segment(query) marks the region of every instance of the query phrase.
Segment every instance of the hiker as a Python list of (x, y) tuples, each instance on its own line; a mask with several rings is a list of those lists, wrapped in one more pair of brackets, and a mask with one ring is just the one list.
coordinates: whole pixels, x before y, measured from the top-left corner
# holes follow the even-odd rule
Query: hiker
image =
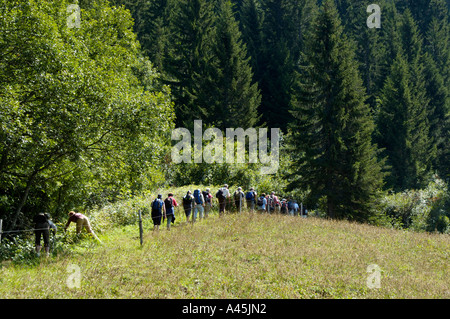
[(152, 202), (151, 207), (151, 214), (152, 220), (154, 224), (154, 228), (153, 231), (159, 231), (159, 227), (161, 224), (161, 220), (163, 216), (166, 217), (166, 212), (164, 203), (162, 199), (162, 195), (158, 194), (157, 198)]
[(294, 200), (291, 198), (290, 197), (288, 203), (287, 201), (287, 206), (288, 212), (290, 216), (296, 216), (298, 211), (298, 205), (295, 200)]
[(266, 207), (267, 203), (266, 194), (264, 193), (263, 192), (259, 198), (258, 198), (256, 203), (258, 212), (260, 212), (262, 213), (266, 211)]
[(220, 216), (225, 213), (226, 200), (230, 197), (230, 195), (227, 184), (224, 184), (222, 188), (220, 188), (216, 194), (216, 198), (218, 199), (219, 203), (219, 216)]
[(86, 228), (87, 232), (91, 234), (97, 241), (101, 243), (101, 241), (96, 235), (92, 229), (90, 223), (89, 218), (84, 215), (80, 213), (77, 213), (73, 211), (68, 212), (69, 217), (68, 221), (65, 226), (64, 231), (66, 231), (70, 224), (72, 222), (76, 223), (76, 232), (78, 237), (81, 233), (83, 227)]
[(278, 206), (279, 208), (280, 204), (277, 196), (276, 196), (274, 191), (272, 191), (271, 194), (266, 197), (267, 201), (267, 211), (269, 214), (273, 212), (276, 212)]
[(251, 187), (249, 191), (246, 194), (246, 196), (247, 208), (253, 212), (254, 211), (257, 197), (257, 193), (255, 191), (253, 187)]
[(205, 209), (205, 218), (208, 217), (209, 212), (212, 210), (212, 199), (213, 197), (211, 193), (209, 188), (206, 188), (206, 190), (202, 192), (205, 202), (204, 211)]
[(57, 227), (52, 221), (49, 216), (48, 222), (53, 235), (54, 236), (55, 236), (57, 231)]
[(192, 195), (190, 190), (188, 190), (186, 195), (183, 198), (183, 209), (184, 207), (187, 222), (189, 222), (189, 219), (191, 214), (193, 203), (194, 198)]
[(170, 231), (171, 224), (175, 222), (175, 213), (174, 208), (178, 206), (178, 204), (173, 196), (173, 193), (169, 193), (167, 198), (164, 200), (165, 210), (165, 216), (167, 219), (167, 229)]
[(41, 242), (41, 237), (43, 237), (45, 251), (46, 253), (46, 257), (50, 256), (49, 255), (49, 229), (50, 225), (49, 222), (50, 216), (46, 213), (38, 213), (38, 214), (34, 216), (33, 221), (35, 224), (35, 248), (36, 254), (39, 258), (40, 254), (41, 246), (40, 240)]
[(235, 206), (238, 212), (241, 212), (241, 208), (244, 201), (245, 195), (242, 191), (242, 188), (240, 187), (238, 187), (236, 191), (235, 191), (233, 195)]
[(287, 215), (288, 213), (288, 201), (286, 199), (282, 199), (280, 206), (280, 213), (285, 214)]
[(195, 222), (197, 218), (197, 212), (200, 212), (200, 219), (204, 218), (203, 217), (205, 202), (204, 198), (200, 189), (195, 189), (194, 192), (193, 196), (194, 198), (194, 209), (192, 222)]

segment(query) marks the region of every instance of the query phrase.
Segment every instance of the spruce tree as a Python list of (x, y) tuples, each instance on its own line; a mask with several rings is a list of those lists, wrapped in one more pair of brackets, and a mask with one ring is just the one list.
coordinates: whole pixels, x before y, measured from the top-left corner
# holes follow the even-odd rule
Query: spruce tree
[(383, 88), (384, 83), (390, 72), (393, 61), (402, 48), (400, 37), (400, 24), (401, 16), (398, 12), (393, 2), (386, 2), (382, 9), (382, 26), (380, 30), (381, 37), (380, 42), (384, 45), (385, 49), (384, 54), (381, 61), (381, 76), (378, 83), (378, 92)]
[(298, 55), (300, 51), (300, 35), (299, 28), (301, 1), (277, 0), (262, 0), (262, 8), (264, 12), (264, 21), (262, 29), (263, 35), (263, 44), (260, 62), (260, 77), (258, 80), (262, 94), (261, 111), (263, 115), (262, 121), (267, 123), (268, 127), (277, 127), (285, 131), (290, 120), (289, 111), (290, 92), (293, 82), (294, 69), (298, 59)]
[(428, 121), (425, 107), (418, 102), (417, 96), (414, 85), (411, 80), (407, 58), (399, 53), (393, 63), (390, 74), (387, 79), (381, 94), (380, 112), (378, 116), (378, 123), (379, 135), (377, 140), (387, 156), (387, 162), (390, 167), (390, 174), (387, 180), (387, 185), (397, 191), (424, 186), (425, 177), (430, 167), (430, 149), (428, 135)]
[(437, 67), (435, 62), (427, 52), (424, 57), (424, 80), (427, 98), (430, 98), (428, 110), (429, 136), (436, 149), (436, 156), (433, 156), (433, 168), (441, 175), (445, 176), (448, 171), (448, 162), (442, 161), (445, 157), (446, 150), (448, 150), (448, 140), (446, 140), (446, 133), (450, 107), (450, 101), (448, 89), (442, 76)]
[(216, 80), (217, 87), (216, 91), (218, 94), (215, 98), (216, 103), (215, 108), (215, 123), (219, 128), (238, 127), (247, 128), (252, 127), (258, 122), (259, 118), (257, 112), (261, 99), (257, 85), (257, 83), (253, 83), (253, 74), (250, 66), (245, 44), (242, 41), (238, 23), (235, 19), (231, 2), (224, 0), (220, 0), (219, 7), (218, 17), (216, 21), (216, 36), (214, 46), (214, 52), (217, 57), (218, 76)]
[(131, 13), (134, 20), (134, 24), (133, 28), (139, 40), (143, 54), (148, 56), (153, 65), (157, 67), (160, 72), (163, 71), (163, 60), (166, 54), (167, 43), (169, 39), (169, 32), (168, 28), (170, 17), (170, 11), (175, 0), (109, 0), (116, 5), (124, 5)]
[(447, 87), (450, 80), (450, 34), (449, 11), (442, 0), (431, 0), (432, 13), (431, 18), (424, 40), (425, 44), (425, 49), (433, 58), (436, 63), (437, 69), (442, 76), (445, 83), (447, 83)]
[[(355, 42), (356, 46), (356, 57), (359, 64), (359, 69), (368, 97), (368, 102), (373, 110), (376, 106), (376, 98), (382, 87), (383, 75), (383, 64), (386, 57), (386, 45), (382, 38), (382, 32), (381, 28), (370, 28), (366, 25), (369, 14), (366, 7), (373, 2), (367, 1), (361, 1), (341, 0), (337, 2), (340, 15), (347, 17), (343, 20), (344, 30), (349, 38)], [(376, 2), (380, 6), (383, 14), (386, 7), (384, 1), (381, 0)], [(381, 18), (382, 28), (384, 27), (384, 19), (382, 14)]]
[(292, 136), (291, 140), (294, 163), (289, 188), (310, 189), (310, 199), (316, 202), (322, 197), (327, 215), (331, 218), (347, 218), (361, 221), (370, 219), (375, 198), (383, 183), (381, 168), (382, 163), (377, 160), (377, 147), (371, 143), (374, 126), (369, 107), (365, 102), (366, 96), (355, 60), (355, 49), (344, 33), (337, 10), (332, 0), (326, 0), (314, 21), (311, 34), (308, 34), (305, 51), (301, 65), (302, 74), (299, 78), (295, 97), (292, 102), (292, 114), (296, 120), (291, 126)]
[(254, 80), (258, 82), (261, 78), (261, 69), (262, 71), (261, 63), (262, 57), (263, 35), (262, 31), (263, 19), (263, 12), (258, 0), (243, 0), (242, 4), (240, 8), (239, 17), (240, 27), (242, 34), (242, 38), (247, 47), (247, 53), (250, 60), (249, 62), (252, 68), (254, 75)]
[[(424, 186), (425, 180), (425, 174), (432, 171), (432, 165), (436, 160), (440, 131), (444, 114), (446, 96), (442, 80), (439, 73), (435, 69), (433, 61), (428, 57), (423, 48), (423, 39), (418, 25), (408, 7), (403, 14), (402, 23), (400, 29), (403, 50), (409, 69), (412, 98), (418, 117), (416, 118), (417, 124), (416, 129), (421, 136), (421, 146), (426, 152), (418, 160), (423, 162), (424, 167), (427, 167), (428, 172), (423, 172), (416, 177), (423, 180), (423, 183), (414, 186)], [(420, 126), (426, 126), (422, 130)]]
[(214, 4), (207, 0), (179, 0), (174, 7), (170, 22), (170, 40), (167, 54), (164, 60), (164, 69), (166, 78), (171, 86), (175, 101), (177, 120), (177, 126), (192, 128), (194, 119), (201, 119), (209, 123), (214, 123), (214, 108), (210, 92), (215, 91), (216, 65), (217, 61), (213, 51), (213, 43), (215, 28)]
[(430, 134), (435, 140), (437, 148), (437, 154), (434, 166), (441, 177), (446, 179), (450, 179), (450, 83), (450, 26), (448, 20), (448, 10), (444, 2), (440, 0), (432, 0), (430, 4), (432, 14), (426, 35), (424, 40), (426, 53), (425, 60), (425, 80), (428, 97), (430, 95), (430, 104), (433, 108), (433, 113), (429, 114), (430, 126)]

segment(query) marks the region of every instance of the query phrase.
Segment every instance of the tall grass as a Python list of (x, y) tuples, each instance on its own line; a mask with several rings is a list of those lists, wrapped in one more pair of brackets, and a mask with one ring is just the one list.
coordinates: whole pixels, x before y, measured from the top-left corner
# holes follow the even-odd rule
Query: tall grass
[[(140, 247), (138, 226), (134, 222), (126, 226), (111, 228), (100, 235), (103, 245), (87, 240), (69, 255), (61, 255), (48, 259), (42, 258), (38, 265), (11, 265), (2, 267), (0, 271), (0, 298), (7, 298), (450, 298), (450, 282), (448, 271), (450, 252), (450, 240), (448, 235), (410, 232), (341, 221), (333, 221), (316, 218), (305, 219), (281, 215), (263, 215), (255, 213), (230, 214), (220, 217), (216, 214), (194, 224), (187, 224), (183, 215), (177, 212), (177, 220), (171, 231), (167, 231), (163, 226), (159, 232), (153, 232), (151, 219), (144, 217), (144, 245)], [(377, 264), (381, 268), (380, 289), (370, 289), (367, 284), (367, 266)], [(79, 288), (69, 289), (67, 282), (69, 277), (68, 266), (73, 264), (80, 268), (81, 284)]]

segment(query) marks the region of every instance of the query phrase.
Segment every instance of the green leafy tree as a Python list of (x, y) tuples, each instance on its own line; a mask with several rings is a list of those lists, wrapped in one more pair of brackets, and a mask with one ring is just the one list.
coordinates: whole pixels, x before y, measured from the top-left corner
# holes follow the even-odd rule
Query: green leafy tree
[[(147, 60), (140, 57), (139, 46), (132, 28), (132, 20), (128, 12), (120, 8), (111, 8), (105, 0), (92, 1), (87, 4), (80, 2), (81, 14), (80, 27), (70, 27), (67, 22), (69, 1), (1, 1), (0, 40), (1, 55), (0, 60), (0, 115), (1, 119), (0, 142), (0, 195), (7, 199), (0, 208), (7, 221), (8, 229), (24, 223), (32, 212), (52, 208), (57, 212), (75, 203), (80, 207), (104, 193), (109, 200), (139, 187), (135, 184), (153, 167), (157, 167), (160, 159), (167, 150), (168, 139), (163, 138), (173, 126), (173, 107), (168, 89), (159, 83), (156, 73)], [(63, 204), (63, 198), (67, 198), (66, 205), (60, 206), (54, 203)]]

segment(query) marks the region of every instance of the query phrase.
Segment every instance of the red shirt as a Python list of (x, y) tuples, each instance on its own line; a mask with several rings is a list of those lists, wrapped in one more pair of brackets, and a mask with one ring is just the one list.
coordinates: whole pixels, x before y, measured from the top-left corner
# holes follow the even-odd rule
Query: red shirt
[(80, 213), (76, 213), (70, 216), (66, 225), (66, 229), (70, 224), (72, 222), (76, 222), (78, 219), (86, 217), (82, 214)]
[(167, 197), (172, 199), (173, 206), (178, 206), (177, 201), (176, 203), (175, 197), (174, 199), (171, 195), (170, 197)]

